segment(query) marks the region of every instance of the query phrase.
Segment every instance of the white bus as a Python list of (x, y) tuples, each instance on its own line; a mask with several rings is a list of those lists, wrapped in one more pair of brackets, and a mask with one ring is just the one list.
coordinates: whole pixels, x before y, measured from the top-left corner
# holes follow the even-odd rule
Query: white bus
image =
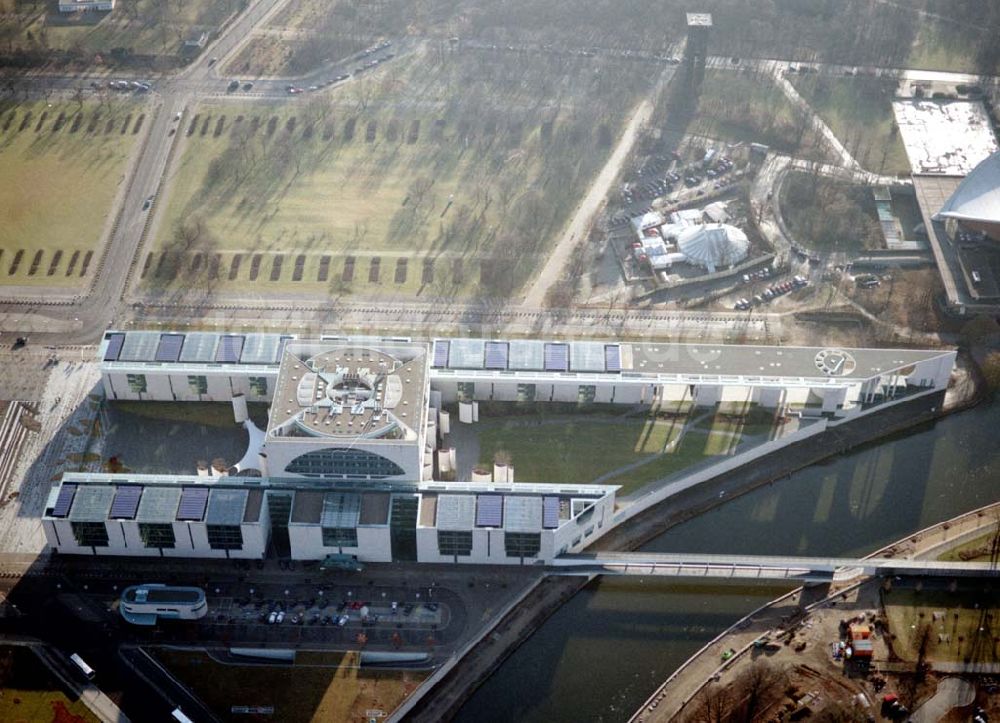
[(85, 676), (89, 679), (93, 679), (95, 675), (95, 672), (78, 654), (74, 653), (70, 655), (70, 659)]

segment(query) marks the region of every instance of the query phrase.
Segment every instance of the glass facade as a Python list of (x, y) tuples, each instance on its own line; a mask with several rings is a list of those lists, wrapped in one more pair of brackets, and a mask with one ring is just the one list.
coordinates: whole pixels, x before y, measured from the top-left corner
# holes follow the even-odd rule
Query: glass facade
[(150, 548), (162, 548), (171, 549), (175, 547), (176, 541), (173, 526), (169, 523), (139, 523), (138, 526), (140, 537), (145, 547)]
[(72, 522), (71, 525), (73, 534), (76, 541), (79, 546), (92, 547), (107, 547), (109, 543), (107, 528), (105, 522)]
[(243, 546), (243, 541), (241, 527), (238, 525), (206, 525), (207, 535), (210, 548), (216, 550), (240, 550)]
[(324, 547), (357, 547), (358, 543), (357, 538), (357, 528), (344, 528), (322, 527), (322, 543)]
[(596, 385), (580, 385), (578, 391), (578, 404), (589, 404), (593, 403), (596, 397)]
[(189, 375), (187, 378), (190, 392), (194, 394), (201, 395), (208, 393), (207, 377), (203, 375)]
[(327, 448), (306, 453), (292, 460), (286, 467), (285, 472), (312, 477), (329, 477), (378, 479), (403, 475), (404, 471), (398, 464), (380, 455), (365, 450), (338, 448)]
[(250, 376), (248, 380), (249, 389), (252, 394), (262, 397), (266, 397), (268, 394), (268, 389), (267, 378), (262, 376)]
[(472, 551), (473, 541), (473, 535), (472, 531), (449, 531), (439, 530), (437, 534), (439, 554), (446, 556), (470, 556)]
[(537, 556), (540, 550), (540, 533), (520, 533), (506, 532), (504, 536), (505, 554), (510, 557), (533, 557)]
[(130, 393), (141, 394), (147, 392), (147, 382), (145, 374), (127, 374), (126, 377)]
[(457, 382), (457, 399), (460, 403), (474, 400), (475, 388), (475, 382)]
[(535, 400), (536, 392), (536, 385), (529, 383), (519, 383), (517, 386), (517, 402), (532, 402)]
[(393, 561), (415, 562), (417, 558), (416, 525), (419, 499), (415, 496), (394, 495), (391, 502), (390, 519), (390, 534), (392, 557)]

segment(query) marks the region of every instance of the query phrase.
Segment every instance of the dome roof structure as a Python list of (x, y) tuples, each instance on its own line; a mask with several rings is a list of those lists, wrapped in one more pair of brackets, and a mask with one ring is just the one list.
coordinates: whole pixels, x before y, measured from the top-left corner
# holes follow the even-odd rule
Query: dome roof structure
[(678, 234), (677, 242), (679, 250), (690, 263), (704, 267), (711, 273), (720, 268), (728, 267), (745, 259), (748, 253), (749, 241), (744, 232), (733, 226), (725, 224), (705, 224), (687, 227)]
[(1000, 152), (996, 152), (980, 163), (965, 177), (956, 190), (935, 216), (935, 220), (954, 219), (968, 225), (985, 228), (991, 227), (990, 235), (1000, 239)]

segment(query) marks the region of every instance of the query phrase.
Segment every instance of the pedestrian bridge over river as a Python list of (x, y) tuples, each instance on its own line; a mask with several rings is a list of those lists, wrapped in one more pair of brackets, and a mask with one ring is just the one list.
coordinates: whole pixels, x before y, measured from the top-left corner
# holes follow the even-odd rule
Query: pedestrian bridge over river
[(947, 562), (932, 560), (877, 558), (864, 559), (723, 555), (684, 553), (603, 552), (590, 554), (567, 554), (554, 559), (551, 565), (557, 575), (608, 575), (655, 576), (686, 578), (714, 578), (768, 582), (780, 581), (819, 582), (845, 581), (864, 576), (984, 577), (1000, 577), (1000, 564), (987, 562)]

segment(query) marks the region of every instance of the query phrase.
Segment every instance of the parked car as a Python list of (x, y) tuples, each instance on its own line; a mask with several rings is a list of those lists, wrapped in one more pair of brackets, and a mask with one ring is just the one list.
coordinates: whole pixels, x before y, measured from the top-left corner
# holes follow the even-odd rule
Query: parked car
[(347, 615), (342, 615), (337, 618), (337, 625), (340, 627), (344, 627), (347, 623), (349, 619)]

